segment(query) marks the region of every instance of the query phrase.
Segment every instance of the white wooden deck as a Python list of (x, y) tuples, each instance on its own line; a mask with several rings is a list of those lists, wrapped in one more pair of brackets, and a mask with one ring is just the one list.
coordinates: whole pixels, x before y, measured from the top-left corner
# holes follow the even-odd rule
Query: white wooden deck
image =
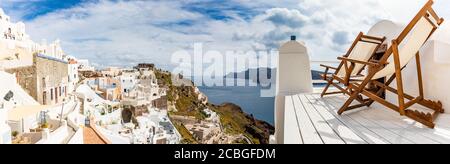
[(410, 119), (401, 116), (397, 113), (378, 104), (374, 104), (371, 108), (363, 108), (345, 113), (341, 116), (337, 115), (337, 111), (345, 101), (347, 97), (343, 95), (329, 96), (324, 98), (320, 98), (320, 94), (300, 94), (302, 95), (287, 96), (285, 102), (285, 134), (284, 136), (286, 144), (433, 144), (450, 143), (450, 114), (439, 115), (435, 129), (430, 129)]

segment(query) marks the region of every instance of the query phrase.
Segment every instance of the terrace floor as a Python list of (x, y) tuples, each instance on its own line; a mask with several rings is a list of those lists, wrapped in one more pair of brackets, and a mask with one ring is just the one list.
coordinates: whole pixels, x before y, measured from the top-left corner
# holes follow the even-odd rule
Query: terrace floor
[(437, 125), (433, 130), (420, 124), (378, 104), (374, 104), (371, 108), (363, 108), (345, 113), (339, 117), (337, 111), (347, 99), (347, 96), (341, 95), (329, 96), (324, 98), (320, 98), (320, 94), (303, 94), (292, 96), (287, 96), (285, 102), (285, 143), (288, 144), (431, 144), (450, 143), (450, 114), (441, 114), (436, 121)]

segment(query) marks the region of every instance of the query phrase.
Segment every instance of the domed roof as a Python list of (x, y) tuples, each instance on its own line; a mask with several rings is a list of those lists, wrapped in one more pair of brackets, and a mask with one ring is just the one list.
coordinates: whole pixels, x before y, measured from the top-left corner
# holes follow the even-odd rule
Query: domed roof
[[(371, 28), (367, 34), (369, 35), (381, 37), (386, 35), (386, 41), (390, 44), (392, 40), (398, 37), (398, 36), (402, 31), (405, 27), (405, 25), (401, 23), (395, 22), (388, 20), (382, 20), (377, 23)], [(445, 21), (433, 35), (430, 39), (430, 41), (433, 40), (449, 43), (450, 43), (450, 23)]]
[(406, 25), (388, 20), (383, 20), (381, 21), (380, 21), (373, 26), (372, 27), (367, 34), (373, 36), (381, 37), (385, 36), (388, 43), (391, 43), (392, 40), (398, 37), (398, 36), (402, 31)]
[(289, 41), (281, 46), (279, 51), (280, 51), (281, 54), (290, 53), (307, 53), (307, 49), (305, 45), (305, 43), (296, 41)]

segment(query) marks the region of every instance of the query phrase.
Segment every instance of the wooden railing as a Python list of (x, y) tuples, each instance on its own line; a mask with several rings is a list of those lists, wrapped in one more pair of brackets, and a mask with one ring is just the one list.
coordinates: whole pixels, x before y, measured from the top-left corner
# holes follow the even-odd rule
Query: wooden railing
[(96, 134), (99, 138), (100, 139), (106, 144), (112, 144), (112, 142), (108, 139), (96, 128), (95, 122), (92, 118), (90, 121), (89, 127), (90, 125), (90, 127)]

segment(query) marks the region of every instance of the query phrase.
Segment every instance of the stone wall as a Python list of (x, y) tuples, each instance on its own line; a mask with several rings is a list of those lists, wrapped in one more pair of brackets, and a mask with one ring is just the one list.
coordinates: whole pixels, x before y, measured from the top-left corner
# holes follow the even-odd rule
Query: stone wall
[(36, 99), (37, 97), (36, 77), (35, 70), (34, 66), (31, 66), (27, 67), (21, 67), (4, 70), (7, 72), (16, 75), (16, 78), (19, 85), (31, 96)]
[(167, 96), (163, 96), (160, 98), (152, 101), (152, 106), (158, 109), (165, 110), (167, 110), (168, 106), (168, 100)]
[(68, 64), (65, 62), (56, 59), (40, 57), (36, 55), (33, 55), (33, 65), (28, 67), (20, 67), (4, 70), (9, 73), (15, 74), (19, 85), (31, 96), (40, 103), (44, 105), (51, 105), (59, 103), (67, 96), (68, 76)]

